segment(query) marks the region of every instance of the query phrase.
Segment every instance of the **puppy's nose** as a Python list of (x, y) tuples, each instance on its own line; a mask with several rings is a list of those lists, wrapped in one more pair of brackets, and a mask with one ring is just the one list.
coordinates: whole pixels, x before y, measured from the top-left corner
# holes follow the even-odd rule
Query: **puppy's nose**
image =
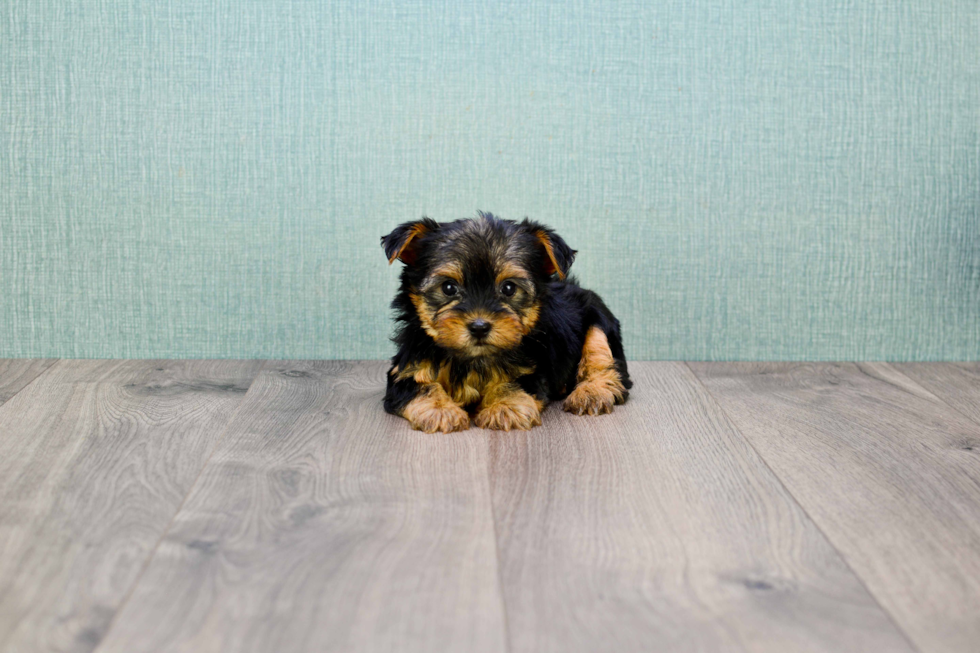
[(481, 339), (487, 336), (491, 330), (492, 326), (490, 322), (482, 318), (478, 318), (469, 324), (468, 327), (469, 332), (476, 338)]

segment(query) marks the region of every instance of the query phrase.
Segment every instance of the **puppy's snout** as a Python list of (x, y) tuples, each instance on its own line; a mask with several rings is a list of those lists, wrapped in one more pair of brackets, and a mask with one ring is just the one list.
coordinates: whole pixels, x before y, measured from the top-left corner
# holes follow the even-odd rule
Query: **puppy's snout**
[(491, 330), (492, 326), (490, 322), (481, 318), (479, 318), (469, 323), (468, 328), (469, 332), (477, 339), (481, 339), (487, 336)]

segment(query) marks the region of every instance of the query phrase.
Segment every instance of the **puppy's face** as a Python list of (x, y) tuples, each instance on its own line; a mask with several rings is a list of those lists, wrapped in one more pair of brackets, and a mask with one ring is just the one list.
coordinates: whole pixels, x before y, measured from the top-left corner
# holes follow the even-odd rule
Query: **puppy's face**
[(480, 214), (480, 218), (440, 224), (427, 219), (402, 225), (381, 240), (390, 262), (401, 259), (407, 266), (401, 280), (423, 329), (441, 347), (464, 359), (491, 356), (517, 347), (538, 321), (542, 286), (554, 275), (564, 278), (575, 254), (552, 230), (526, 220), (522, 223), (498, 219), (489, 214)]

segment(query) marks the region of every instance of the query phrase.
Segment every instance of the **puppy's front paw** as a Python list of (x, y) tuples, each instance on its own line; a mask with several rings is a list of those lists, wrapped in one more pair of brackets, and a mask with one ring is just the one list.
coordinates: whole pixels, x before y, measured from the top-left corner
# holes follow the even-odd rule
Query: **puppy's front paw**
[(442, 400), (435, 400), (425, 397), (411, 401), (405, 409), (404, 416), (413, 428), (427, 433), (442, 432), (446, 433), (464, 430), (469, 427), (469, 417), (466, 411), (446, 398)]
[(475, 417), (475, 424), (483, 429), (509, 431), (514, 429), (523, 430), (528, 430), (534, 426), (541, 424), (540, 410), (541, 406), (534, 398), (525, 393), (506, 396), (487, 406), (483, 407)]
[(562, 406), (565, 411), (580, 415), (599, 415), (612, 412), (614, 404), (617, 403), (617, 396), (605, 383), (592, 381), (585, 381), (579, 383), (565, 399)]

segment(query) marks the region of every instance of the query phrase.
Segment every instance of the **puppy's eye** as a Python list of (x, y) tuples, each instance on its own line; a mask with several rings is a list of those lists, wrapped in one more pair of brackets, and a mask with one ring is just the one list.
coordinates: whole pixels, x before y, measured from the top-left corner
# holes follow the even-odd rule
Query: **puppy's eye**
[(447, 296), (452, 296), (457, 294), (458, 290), (458, 286), (455, 282), (449, 281), (445, 281), (441, 287), (443, 293)]
[(502, 285), (500, 289), (501, 294), (505, 296), (509, 297), (514, 295), (517, 289), (516, 284), (511, 281), (505, 281)]

